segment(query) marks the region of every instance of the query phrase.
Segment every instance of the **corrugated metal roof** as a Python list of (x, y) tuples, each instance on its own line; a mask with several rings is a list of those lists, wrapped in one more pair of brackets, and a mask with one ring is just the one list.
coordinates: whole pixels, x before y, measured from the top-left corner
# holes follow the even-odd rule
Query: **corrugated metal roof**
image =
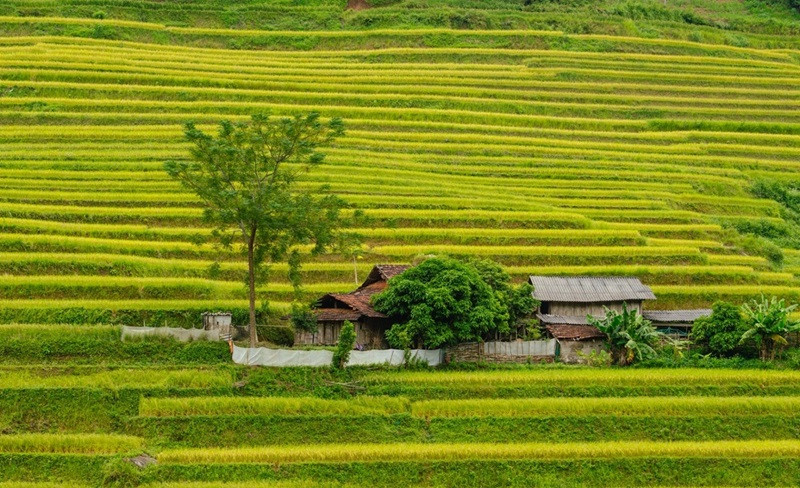
[(699, 318), (702, 317), (711, 315), (712, 311), (711, 309), (690, 309), (688, 310), (665, 310), (643, 311), (642, 314), (644, 318), (653, 322), (666, 323), (692, 323)]
[(643, 284), (639, 279), (631, 277), (572, 277), (550, 276), (530, 276), (529, 280), (534, 288), (533, 295), (537, 300), (551, 302), (607, 302), (651, 300), (656, 298), (650, 288)]
[(574, 325), (588, 325), (588, 322), (586, 316), (567, 316), (559, 315), (541, 314), (537, 314), (537, 318), (544, 324), (551, 324)]

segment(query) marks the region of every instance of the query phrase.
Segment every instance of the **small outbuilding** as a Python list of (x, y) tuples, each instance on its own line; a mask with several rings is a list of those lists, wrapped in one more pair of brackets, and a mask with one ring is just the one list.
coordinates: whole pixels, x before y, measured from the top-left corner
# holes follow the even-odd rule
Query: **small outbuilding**
[(324, 295), (313, 306), (317, 321), (317, 329), (316, 333), (300, 332), (295, 333), (295, 344), (306, 345), (333, 345), (337, 343), (343, 322), (348, 321), (354, 323), (356, 334), (356, 344), (366, 348), (386, 348), (385, 332), (393, 325), (387, 316), (375, 310), (371, 304), (372, 296), (385, 290), (388, 284), (388, 280), (409, 268), (407, 265), (381, 264), (374, 267), (362, 285), (352, 292), (344, 294), (333, 293)]
[(651, 289), (636, 278), (626, 277), (582, 277), (530, 276), (529, 282), (534, 288), (533, 295), (540, 303), (537, 315), (548, 336), (556, 339), (558, 344), (556, 355), (564, 362), (571, 363), (584, 362), (583, 356), (602, 348), (605, 335), (587, 322), (587, 316), (603, 317), (606, 309), (621, 311), (624, 303), (630, 309), (642, 314), (643, 302), (656, 299)]
[(642, 314), (644, 318), (652, 322), (658, 331), (675, 338), (687, 338), (695, 321), (700, 318), (711, 315), (712, 309), (688, 309), (686, 310), (662, 310), (644, 311)]

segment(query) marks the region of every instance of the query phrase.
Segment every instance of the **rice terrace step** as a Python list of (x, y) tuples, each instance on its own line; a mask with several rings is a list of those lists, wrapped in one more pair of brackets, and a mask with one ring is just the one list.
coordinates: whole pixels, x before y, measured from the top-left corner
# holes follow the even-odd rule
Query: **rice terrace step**
[(800, 204), (800, 0), (250, 0), (244, 1), (8, 0), (0, 3), (0, 488), (617, 487), (800, 487)]

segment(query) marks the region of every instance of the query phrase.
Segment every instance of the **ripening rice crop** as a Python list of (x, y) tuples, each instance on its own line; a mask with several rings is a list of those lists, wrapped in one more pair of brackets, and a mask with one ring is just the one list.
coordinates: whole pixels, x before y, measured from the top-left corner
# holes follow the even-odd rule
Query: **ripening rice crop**
[(143, 444), (140, 438), (129, 436), (106, 434), (62, 434), (26, 434), (0, 435), (0, 452), (7, 453), (54, 453), (87, 454), (110, 454), (140, 449)]
[[(221, 118), (241, 121), (257, 110), (283, 115), (316, 109), (324, 119), (343, 117), (349, 133), (324, 150), (327, 160), (298, 182), (305, 189), (326, 185), (347, 202), (346, 213), (364, 210), (365, 258), (355, 266), (360, 279), (376, 261), (411, 262), (429, 253), (491, 258), (512, 267), (516, 282), (531, 273), (636, 275), (663, 297), (657, 308), (705, 307), (718, 298), (746, 299), (763, 291), (795, 298), (794, 268), (780, 270), (772, 252), (738, 249), (728, 224), (786, 225), (780, 203), (751, 193), (753, 180), (794, 181), (800, 152), (800, 74), (793, 56), (794, 35), (748, 36), (749, 47), (733, 46), (736, 29), (719, 34), (706, 25), (695, 42), (671, 31), (668, 39), (541, 31), (541, 11), (516, 11), (510, 29), (391, 28), (392, 7), (374, 29), (337, 29), (360, 15), (342, 17), (332, 6), (271, 6), (270, 15), (253, 22), (253, 6), (239, 12), (251, 19), (234, 30), (231, 21), (205, 23), (219, 8), (176, 9), (162, 1), (146, 19), (132, 18), (129, 7), (110, 6), (105, 19), (89, 18), (88, 3), (67, 13), (48, 2), (38, 2), (36, 15), (18, 16), (12, 5), (0, 19), (0, 112), (0, 273), (13, 275), (0, 291), (4, 320), (10, 321), (15, 311), (41, 306), (42, 314), (19, 316), (19, 321), (60, 322), (59, 309), (134, 310), (241, 307), (241, 263), (232, 254), (193, 241), (208, 234), (198, 200), (162, 171), (163, 160), (188, 157), (182, 124), (191, 119), (212, 132)], [(307, 297), (349, 289), (353, 268), (341, 256), (303, 257)], [(272, 21), (289, 11), (301, 16), (319, 8), (338, 28), (332, 31), (317, 17), (299, 33)], [(279, 307), (293, 297), (280, 264), (260, 295)], [(211, 262), (222, 260), (219, 273), (211, 276)], [(32, 8), (23, 1), (17, 9), (21, 15)], [(180, 16), (162, 24), (159, 15)], [(520, 28), (520, 18), (537, 20)], [(488, 27), (502, 25), (491, 16)]]
[(415, 462), (482, 460), (527, 460), (609, 459), (655, 457), (700, 458), (780, 458), (800, 456), (800, 441), (793, 440), (773, 441), (750, 441), (666, 442), (641, 441), (633, 442), (546, 443), (519, 443), (497, 444), (476, 443), (446, 444), (331, 444), (323, 445), (260, 447), (231, 449), (188, 449), (166, 450), (158, 455), (159, 462), (165, 464), (220, 463), (274, 463), (410, 461)]
[(376, 397), (361, 396), (348, 400), (327, 400), (311, 397), (294, 397), (290, 398), (276, 397), (197, 397), (175, 398), (142, 398), (138, 413), (143, 416), (186, 416), (209, 415), (382, 415), (407, 412), (409, 407), (408, 400), (400, 397)]
[(622, 370), (618, 369), (606, 370), (579, 369), (569, 370), (495, 371), (455, 372), (443, 371), (421, 372), (402, 372), (368, 375), (367, 379), (372, 382), (404, 384), (416, 386), (456, 386), (505, 385), (586, 386), (593, 385), (631, 387), (645, 385), (655, 386), (662, 385), (702, 385), (717, 386), (732, 385), (737, 386), (746, 385), (769, 386), (792, 385), (800, 381), (800, 371), (784, 370), (767, 370), (685, 369), (676, 369)]
[(501, 399), (436, 400), (414, 402), (411, 407), (413, 415), (427, 418), (436, 417), (515, 417), (538, 416), (625, 415), (663, 416), (710, 415), (728, 416), (743, 415), (794, 415), (800, 408), (800, 398), (796, 397), (638, 397), (634, 398), (535, 398)]

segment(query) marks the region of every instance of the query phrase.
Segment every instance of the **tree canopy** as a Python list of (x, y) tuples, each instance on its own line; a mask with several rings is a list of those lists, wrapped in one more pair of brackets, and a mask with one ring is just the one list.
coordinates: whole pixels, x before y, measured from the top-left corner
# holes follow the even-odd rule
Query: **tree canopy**
[[(417, 347), (433, 348), (456, 343), (482, 340), (489, 334), (509, 332), (513, 317), (521, 315), (525, 304), (535, 305), (535, 301), (518, 300), (515, 291), (508, 282), (508, 276), (500, 267), (489, 262), (464, 262), (450, 258), (430, 258), (390, 280), (387, 290), (374, 298), (374, 307), (398, 322), (387, 332), (387, 339), (392, 346), (404, 348), (413, 345)], [(515, 309), (510, 312), (509, 305), (513, 300)]]
[(340, 119), (333, 119), (324, 125), (316, 113), (291, 117), (274, 118), (266, 114), (253, 115), (249, 123), (221, 122), (217, 136), (206, 134), (192, 123), (186, 124), (185, 137), (192, 144), (190, 161), (172, 161), (165, 163), (166, 173), (197, 194), (205, 204), (204, 217), (214, 228), (213, 236), (224, 246), (240, 249), (247, 255), (250, 310), (250, 345), (256, 342), (255, 284), (257, 280), (266, 278), (259, 272), (261, 265), (286, 259), (290, 266), (290, 279), (297, 286), (300, 258), (296, 245), (313, 244), (313, 253), (324, 252), (341, 237), (337, 232), (343, 223), (340, 213), (343, 203), (339, 198), (326, 192), (326, 188), (312, 189), (299, 188), (296, 183), (301, 174), (322, 162), (325, 156), (317, 150), (318, 146), (329, 143), (344, 133), (344, 127)]

